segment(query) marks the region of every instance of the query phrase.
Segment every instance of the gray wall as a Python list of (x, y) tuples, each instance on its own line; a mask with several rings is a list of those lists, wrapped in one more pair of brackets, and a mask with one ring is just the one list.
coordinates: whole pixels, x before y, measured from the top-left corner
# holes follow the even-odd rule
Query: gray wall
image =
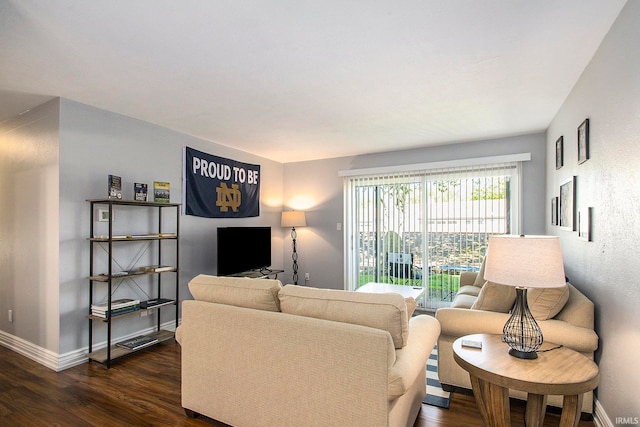
[[(0, 331), (7, 333), (0, 335), (3, 342), (13, 346), (21, 346), (21, 340), (37, 344), (57, 354), (59, 347), (58, 265), (59, 237), (58, 227), (59, 207), (58, 194), (59, 106), (56, 100), (43, 105), (13, 119), (0, 124), (0, 244)], [(13, 310), (13, 323), (8, 320), (8, 310)]]
[(343, 222), (343, 178), (338, 176), (339, 171), (347, 170), (442, 161), (522, 153), (527, 152), (532, 154), (532, 161), (524, 162), (523, 173), (523, 222), (523, 231), (528, 234), (542, 234), (545, 229), (545, 147), (544, 133), (498, 139), (357, 156), (284, 164), (284, 199), (286, 207), (306, 210), (308, 227), (298, 229), (299, 270), (302, 278), (307, 271), (310, 275), (309, 286), (338, 289), (344, 289), (344, 261), (343, 232), (337, 230), (337, 224)]
[[(86, 239), (89, 229), (89, 207), (85, 199), (106, 197), (107, 175), (112, 174), (121, 176), (123, 181), (123, 197), (133, 199), (133, 182), (169, 181), (171, 185), (171, 202), (181, 202), (182, 154), (184, 145), (212, 154), (261, 165), (261, 212), (259, 217), (243, 219), (214, 219), (185, 216), (181, 217), (180, 278), (182, 299), (190, 297), (187, 286), (189, 280), (199, 273), (216, 274), (216, 227), (227, 225), (266, 225), (272, 227), (273, 240), (273, 265), (281, 265), (283, 252), (282, 241), (283, 231), (280, 227), (280, 215), (282, 207), (282, 164), (216, 144), (211, 143), (124, 116), (63, 99), (61, 103), (60, 152), (60, 270), (60, 352), (71, 351), (87, 345), (87, 322), (83, 320), (87, 307), (88, 246)], [(116, 334), (132, 333), (150, 324), (151, 319), (133, 318), (138, 321), (117, 324)], [(126, 226), (146, 230), (146, 225), (133, 223)]]
[[(562, 243), (566, 272), (571, 281), (594, 301), (596, 306), (596, 329), (600, 337), (600, 347), (596, 356), (601, 372), (601, 382), (597, 392), (597, 399), (613, 422), (618, 417), (640, 417), (640, 370), (638, 366), (638, 353), (640, 349), (640, 286), (637, 279), (637, 250), (640, 240), (640, 52), (637, 47), (640, 36), (640, 1), (630, 1), (626, 5), (589, 65), (549, 127), (547, 133), (547, 175), (546, 198), (549, 213), (551, 197), (558, 196), (560, 183), (572, 176), (577, 176), (577, 209), (593, 207), (593, 242), (585, 242), (577, 239), (577, 233), (547, 225), (547, 233), (559, 235)], [(585, 163), (577, 165), (577, 128), (585, 118), (590, 118), (591, 132), (590, 138), (591, 158)], [(565, 161), (561, 169), (555, 171), (555, 140), (564, 135)]]

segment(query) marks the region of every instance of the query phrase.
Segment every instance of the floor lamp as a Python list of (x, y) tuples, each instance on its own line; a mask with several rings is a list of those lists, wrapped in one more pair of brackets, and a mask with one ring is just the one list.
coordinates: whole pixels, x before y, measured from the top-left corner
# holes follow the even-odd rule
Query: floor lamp
[(293, 272), (293, 282), (296, 286), (298, 283), (298, 266), (297, 261), (298, 257), (296, 249), (296, 239), (297, 235), (295, 227), (301, 227), (306, 226), (305, 211), (283, 211), (281, 218), (281, 226), (284, 228), (291, 228), (292, 248)]
[(503, 328), (503, 341), (510, 347), (509, 354), (522, 359), (537, 359), (537, 352), (543, 341), (542, 332), (529, 309), (527, 299), (527, 288), (549, 288), (566, 286), (562, 255), (559, 237), (555, 236), (527, 236), (501, 235), (490, 237), (487, 250), (485, 272), (484, 279), (496, 283), (516, 287), (517, 295), (512, 314)]

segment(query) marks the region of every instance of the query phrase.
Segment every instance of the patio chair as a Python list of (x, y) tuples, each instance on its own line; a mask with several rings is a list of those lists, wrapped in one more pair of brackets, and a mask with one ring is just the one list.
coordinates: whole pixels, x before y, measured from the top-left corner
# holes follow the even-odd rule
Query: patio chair
[(388, 274), (393, 283), (397, 283), (395, 279), (405, 282), (406, 280), (413, 279), (420, 279), (422, 275), (421, 269), (414, 265), (413, 260), (413, 254), (410, 253), (387, 252), (388, 270)]

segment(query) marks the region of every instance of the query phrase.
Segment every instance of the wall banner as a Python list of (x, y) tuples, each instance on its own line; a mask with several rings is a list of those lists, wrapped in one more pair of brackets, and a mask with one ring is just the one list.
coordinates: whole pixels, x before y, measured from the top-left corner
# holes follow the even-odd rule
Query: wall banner
[(239, 218), (260, 216), (260, 165), (249, 164), (215, 156), (185, 146), (183, 171), (184, 175), (183, 207), (186, 214), (203, 217), (214, 218)]

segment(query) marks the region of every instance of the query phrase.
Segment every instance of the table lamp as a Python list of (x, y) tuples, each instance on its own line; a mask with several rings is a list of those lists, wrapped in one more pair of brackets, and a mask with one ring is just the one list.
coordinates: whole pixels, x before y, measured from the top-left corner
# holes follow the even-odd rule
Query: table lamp
[(510, 346), (509, 355), (524, 359), (537, 359), (537, 352), (543, 341), (542, 331), (529, 310), (527, 300), (527, 288), (548, 288), (565, 286), (566, 282), (559, 237), (555, 236), (509, 235), (502, 235), (489, 237), (484, 279), (499, 284), (516, 287), (517, 296), (511, 316), (504, 326), (502, 340)]
[(298, 266), (297, 261), (298, 257), (296, 249), (296, 240), (297, 234), (295, 228), (296, 227), (306, 226), (305, 211), (283, 211), (281, 218), (281, 227), (286, 228), (291, 227), (292, 247), (293, 273), (293, 281), (296, 286), (298, 283)]

